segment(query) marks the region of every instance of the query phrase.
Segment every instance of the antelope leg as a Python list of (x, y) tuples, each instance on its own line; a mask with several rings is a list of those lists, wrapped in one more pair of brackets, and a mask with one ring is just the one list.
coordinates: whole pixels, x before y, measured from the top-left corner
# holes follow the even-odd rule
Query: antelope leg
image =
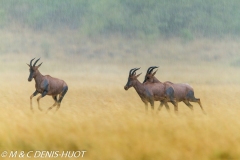
[(32, 102), (32, 98), (38, 94), (38, 93), (37, 89), (30, 97), (30, 108), (33, 112)]

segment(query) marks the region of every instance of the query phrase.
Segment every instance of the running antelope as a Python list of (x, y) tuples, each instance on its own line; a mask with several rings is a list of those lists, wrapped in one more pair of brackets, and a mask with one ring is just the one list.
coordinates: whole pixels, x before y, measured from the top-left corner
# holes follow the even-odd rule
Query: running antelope
[(151, 105), (152, 110), (154, 110), (154, 101), (163, 101), (164, 103), (168, 101), (172, 102), (173, 105), (175, 105), (175, 101), (173, 95), (174, 95), (174, 91), (170, 84), (156, 83), (145, 83), (143, 84), (139, 82), (137, 78), (141, 75), (141, 73), (137, 75), (136, 76), (136, 71), (140, 69), (141, 68), (134, 68), (129, 71), (129, 74), (127, 83), (124, 87), (125, 90), (127, 90), (131, 87), (135, 87), (134, 88), (138, 94), (145, 105), (145, 108), (147, 112), (148, 106), (148, 101)]
[[(202, 111), (205, 115), (205, 112), (201, 104), (201, 102), (199, 98), (195, 98), (194, 93), (194, 91), (192, 87), (188, 84), (184, 83), (173, 83), (168, 81), (164, 83), (172, 84), (171, 85), (174, 90), (174, 97), (176, 101), (177, 111), (178, 109), (178, 102), (179, 102), (183, 101), (192, 111), (193, 109), (192, 103), (191, 105), (190, 102), (195, 102), (199, 104), (201, 109), (202, 109)], [(159, 67), (154, 66), (153, 67), (149, 67), (146, 73), (145, 78), (143, 83), (161, 83), (155, 76), (157, 69), (156, 71), (152, 73), (153, 70)], [(158, 110), (160, 110), (162, 107), (164, 103), (162, 101), (161, 103)]]
[[(33, 112), (32, 102), (32, 98), (38, 94), (40, 93), (41, 94), (37, 99), (38, 104), (38, 108), (41, 112), (42, 110), (40, 107), (39, 100), (45, 96), (46, 95), (51, 95), (55, 102), (52, 106), (48, 108), (47, 112), (57, 105), (56, 112), (60, 107), (60, 105), (62, 100), (68, 89), (68, 87), (66, 83), (62, 80), (55, 78), (52, 77), (48, 75), (43, 76), (38, 69), (41, 65), (42, 63), (37, 66), (35, 66), (39, 60), (40, 58), (36, 60), (34, 64), (32, 66), (32, 62), (35, 58), (30, 61), (30, 64), (26, 64), (31, 68), (29, 69), (30, 73), (28, 80), (30, 82), (34, 77), (35, 82), (35, 86), (36, 90), (30, 97), (30, 108)], [(59, 99), (58, 97), (59, 94)]]

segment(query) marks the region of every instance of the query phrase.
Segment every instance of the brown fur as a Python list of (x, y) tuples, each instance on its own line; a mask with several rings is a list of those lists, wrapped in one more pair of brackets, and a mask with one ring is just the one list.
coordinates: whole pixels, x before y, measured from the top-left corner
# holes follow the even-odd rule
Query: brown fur
[[(34, 63), (34, 65), (31, 64), (34, 59), (33, 58), (30, 62), (30, 65), (28, 65), (30, 68), (30, 74), (28, 80), (29, 81), (31, 81), (33, 77), (35, 81), (35, 86), (36, 90), (30, 97), (30, 106), (33, 111), (32, 104), (32, 98), (38, 94), (40, 93), (41, 95), (37, 98), (39, 111), (40, 110), (42, 110), (39, 103), (40, 99), (44, 97), (46, 95), (51, 95), (53, 98), (55, 102), (48, 110), (48, 111), (57, 105), (57, 107), (56, 112), (60, 107), (60, 105), (63, 98), (68, 89), (66, 82), (60, 79), (52, 77), (48, 75), (42, 75), (38, 69), (41, 66), (42, 62), (40, 65), (36, 66), (35, 65), (39, 59)], [(57, 101), (57, 96), (59, 96), (59, 98)]]
[[(146, 110), (147, 110), (148, 106), (148, 101), (151, 105), (152, 111), (154, 108), (154, 101), (172, 101), (174, 105), (174, 100), (166, 93), (167, 89), (171, 87), (169, 84), (157, 83), (140, 83), (137, 78), (141, 75), (140, 74), (136, 75), (136, 70), (137, 70), (140, 68), (136, 69), (137, 68), (130, 70), (130, 71), (127, 84), (124, 87), (125, 90), (127, 90), (131, 87), (135, 87), (134, 88), (140, 97), (143, 102), (144, 102)], [(130, 72), (132, 71), (133, 73)]]
[[(193, 110), (193, 106), (189, 103), (192, 102), (197, 102), (200, 106), (204, 114), (205, 112), (201, 104), (201, 103), (200, 99), (194, 97), (194, 91), (192, 87), (188, 84), (184, 83), (173, 83), (169, 81), (165, 82), (164, 83), (164, 84), (168, 84), (172, 86), (174, 90), (174, 97), (176, 101), (177, 111), (178, 109), (178, 102), (184, 101), (183, 102), (192, 110)], [(143, 80), (147, 83), (161, 83), (155, 76), (155, 75), (157, 71), (156, 70), (153, 74), (152, 71), (154, 69), (148, 69), (149, 73), (148, 71), (145, 76), (145, 80)], [(160, 106), (159, 107), (159, 111), (163, 105), (162, 102)], [(154, 68), (158, 68), (156, 67), (151, 67)]]

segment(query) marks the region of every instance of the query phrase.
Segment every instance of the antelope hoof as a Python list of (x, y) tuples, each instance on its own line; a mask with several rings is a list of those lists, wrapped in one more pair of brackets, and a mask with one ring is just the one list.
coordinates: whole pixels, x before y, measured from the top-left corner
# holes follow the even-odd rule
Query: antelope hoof
[(39, 109), (40, 111), (44, 111), (40, 108)]

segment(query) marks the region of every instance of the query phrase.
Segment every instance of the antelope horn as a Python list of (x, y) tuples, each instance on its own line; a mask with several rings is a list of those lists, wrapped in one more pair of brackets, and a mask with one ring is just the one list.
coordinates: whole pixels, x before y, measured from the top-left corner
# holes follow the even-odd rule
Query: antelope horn
[(141, 68), (134, 68), (133, 72), (131, 73), (133, 74), (138, 70)]
[(37, 59), (33, 65), (33, 68), (36, 64), (40, 59), (41, 58)]
[(32, 61), (36, 58), (33, 58), (30, 62), (30, 66), (32, 67)]
[(153, 66), (152, 68), (151, 66), (151, 70), (150, 68), (148, 73), (150, 73), (154, 70), (152, 69), (159, 68), (157, 66)]
[(132, 74), (131, 72), (136, 68), (134, 68), (129, 71), (129, 75), (133, 75)]
[(147, 71), (148, 74), (149, 72), (149, 70), (153, 67), (149, 67)]

